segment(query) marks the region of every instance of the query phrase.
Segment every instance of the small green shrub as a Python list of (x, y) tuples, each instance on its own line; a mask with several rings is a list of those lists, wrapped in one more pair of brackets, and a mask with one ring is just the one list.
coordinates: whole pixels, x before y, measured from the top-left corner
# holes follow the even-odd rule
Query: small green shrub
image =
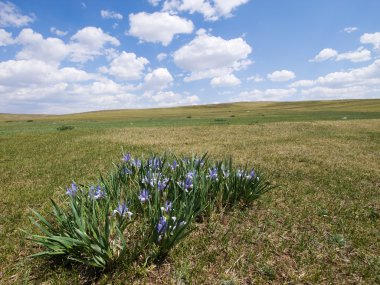
[(76, 127), (68, 125), (64, 125), (57, 128), (58, 131), (62, 131), (71, 130), (75, 128)]

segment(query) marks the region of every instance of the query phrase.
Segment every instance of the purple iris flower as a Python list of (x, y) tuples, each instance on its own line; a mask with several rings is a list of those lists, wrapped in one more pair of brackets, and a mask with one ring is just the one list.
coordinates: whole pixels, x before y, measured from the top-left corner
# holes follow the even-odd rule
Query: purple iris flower
[(184, 182), (181, 182), (180, 185), (181, 187), (185, 188), (186, 191), (193, 188), (193, 180), (196, 174), (196, 171), (192, 171), (194, 172), (188, 172)]
[(151, 158), (148, 162), (148, 166), (149, 164), (153, 170), (157, 170), (157, 169), (161, 168), (162, 164), (162, 162), (160, 158), (156, 158), (156, 157), (152, 159)]
[(252, 169), (248, 177), (246, 178), (250, 179), (254, 179), (255, 175), (255, 173), (254, 169)]
[(105, 191), (98, 185), (96, 188), (92, 186), (90, 187), (89, 196), (90, 197), (97, 200), (98, 199), (104, 198), (106, 195)]
[(65, 188), (67, 189), (67, 190), (66, 194), (72, 197), (75, 197), (78, 190), (78, 189), (77, 185), (73, 182), (72, 182), (70, 187)]
[(143, 189), (140, 194), (139, 197), (140, 201), (144, 203), (144, 202), (148, 201), (149, 197), (149, 193), (148, 190), (144, 189)]
[(209, 169), (209, 176), (211, 179), (212, 180), (217, 180), (218, 178), (218, 171), (216, 167), (215, 167), (211, 169)]
[(169, 179), (167, 178), (162, 179), (164, 180), (159, 180), (158, 183), (158, 188), (161, 192), (162, 191), (166, 188), (169, 181)]
[(159, 221), (157, 225), (157, 230), (158, 234), (162, 234), (166, 231), (167, 227), (167, 222), (165, 217), (163, 216), (162, 215), (159, 219)]
[(128, 153), (127, 154), (123, 156), (123, 161), (126, 162), (130, 161), (131, 159), (131, 155), (132, 154)]
[(130, 219), (132, 215), (132, 212), (129, 211), (128, 207), (127, 207), (125, 202), (122, 203), (122, 205), (119, 201), (118, 206), (113, 212), (113, 215), (119, 214), (121, 217), (125, 217), (127, 214)]
[(141, 161), (137, 158), (136, 158), (132, 161), (132, 165), (137, 168), (140, 168), (141, 164)]
[(163, 164), (162, 160), (160, 158), (156, 158), (155, 161), (156, 170), (158, 168), (162, 168), (162, 164)]
[(172, 170), (175, 170), (178, 166), (177, 162), (175, 161), (177, 160), (174, 160), (172, 165), (170, 165)]
[(154, 187), (155, 182), (156, 184), (157, 178), (155, 174), (151, 174), (151, 172), (149, 171), (147, 171), (147, 175), (143, 178), (142, 183), (144, 183), (146, 186), (151, 185), (149, 186)]
[(192, 178), (188, 176), (187, 178), (186, 176), (185, 182), (182, 184), (183, 186), (186, 190), (194, 188), (193, 187), (193, 180)]
[(195, 169), (194, 171), (191, 171), (187, 173), (187, 178), (189, 178), (193, 179), (196, 174), (196, 173)]
[(129, 169), (125, 167), (124, 168), (124, 173), (128, 175), (132, 174), (133, 172)]

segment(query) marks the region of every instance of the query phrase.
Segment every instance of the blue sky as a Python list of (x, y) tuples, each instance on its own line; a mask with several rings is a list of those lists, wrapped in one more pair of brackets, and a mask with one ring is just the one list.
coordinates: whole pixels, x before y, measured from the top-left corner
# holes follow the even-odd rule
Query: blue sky
[(371, 0), (122, 0), (8, 1), (0, 0), (0, 113), (41, 113), (58, 114), (107, 109), (158, 107), (244, 101), (287, 101), (365, 98), (380, 98), (380, 1)]

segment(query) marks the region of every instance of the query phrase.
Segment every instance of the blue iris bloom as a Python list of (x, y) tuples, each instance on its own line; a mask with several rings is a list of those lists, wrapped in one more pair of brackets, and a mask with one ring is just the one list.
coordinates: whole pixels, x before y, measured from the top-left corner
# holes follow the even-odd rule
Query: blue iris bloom
[(165, 204), (164, 209), (166, 212), (167, 213), (171, 210), (172, 206), (172, 202), (168, 201), (166, 201)]
[(77, 185), (73, 182), (72, 182), (70, 187), (65, 188), (67, 189), (66, 194), (72, 197), (75, 197), (78, 190), (78, 189)]
[(149, 160), (148, 163), (148, 165), (153, 169), (151, 170), (156, 170), (161, 168), (162, 166), (162, 162), (160, 158), (158, 158), (154, 157), (154, 158)]
[(127, 214), (130, 219), (133, 213), (129, 211), (128, 207), (127, 207), (125, 202), (122, 203), (122, 205), (119, 201), (118, 206), (113, 212), (113, 215), (119, 214), (121, 217), (125, 217)]
[(147, 186), (149, 186), (154, 187), (154, 186), (157, 181), (157, 174), (153, 173), (153, 174), (149, 171), (147, 171), (147, 173), (145, 177), (143, 178), (142, 183), (146, 185)]
[(123, 161), (125, 162), (129, 162), (131, 159), (131, 155), (132, 154), (128, 153), (127, 154), (123, 156)]
[(170, 165), (172, 170), (175, 170), (178, 166), (177, 162), (175, 161), (177, 160), (174, 160), (172, 165)]
[(209, 169), (209, 176), (211, 179), (212, 180), (217, 180), (218, 178), (218, 169), (215, 167), (211, 169)]
[(132, 165), (137, 168), (140, 168), (141, 166), (141, 161), (137, 158), (136, 158), (132, 161)]
[(165, 217), (163, 216), (162, 215), (159, 219), (159, 221), (157, 225), (157, 229), (156, 227), (158, 233), (161, 234), (165, 232), (167, 228), (167, 222)]
[(89, 196), (90, 197), (97, 200), (98, 199), (104, 198), (106, 195), (105, 191), (98, 185), (96, 188), (92, 186), (90, 187)]
[(149, 194), (148, 190), (144, 189), (143, 189), (140, 194), (139, 197), (140, 201), (144, 203), (145, 202), (149, 199)]
[(248, 179), (254, 179), (255, 177), (255, 173), (254, 169), (252, 169), (249, 176), (248, 175)]
[(166, 188), (169, 181), (169, 179), (167, 178), (162, 179), (164, 180), (159, 180), (158, 183), (158, 188), (161, 192), (162, 191)]
[(129, 169), (125, 167), (124, 168), (124, 173), (128, 175), (132, 174), (133, 172)]
[(193, 187), (193, 179), (191, 177), (187, 177), (185, 180), (184, 184), (183, 185), (186, 190), (194, 188)]

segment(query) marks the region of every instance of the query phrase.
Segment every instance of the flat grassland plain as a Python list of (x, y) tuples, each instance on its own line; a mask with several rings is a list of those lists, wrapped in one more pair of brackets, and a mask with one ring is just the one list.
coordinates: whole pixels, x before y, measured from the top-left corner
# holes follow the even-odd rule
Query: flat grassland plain
[[(106, 111), (58, 116), (0, 114), (0, 284), (36, 283), (53, 284), (83, 283), (87, 282), (125, 284), (133, 283), (172, 284), (380, 284), (380, 100), (346, 100), (284, 103), (239, 103), (162, 109)], [(64, 267), (38, 259), (27, 259), (28, 255), (36, 251), (25, 239), (25, 234), (19, 230), (35, 231), (28, 219), (31, 207), (43, 213), (50, 210), (49, 197), (58, 198), (64, 196), (66, 186), (73, 180), (80, 182), (94, 181), (99, 175), (111, 169), (112, 163), (120, 161), (122, 150), (136, 155), (169, 151), (178, 155), (208, 152), (212, 158), (219, 159), (232, 156), (237, 164), (252, 165), (264, 172), (277, 187), (260, 198), (248, 209), (236, 209), (230, 213), (216, 214), (177, 246), (161, 266), (147, 265), (134, 265), (101, 275), (98, 280), (74, 268)], [(63, 126), (75, 127), (61, 132), (56, 129)]]

